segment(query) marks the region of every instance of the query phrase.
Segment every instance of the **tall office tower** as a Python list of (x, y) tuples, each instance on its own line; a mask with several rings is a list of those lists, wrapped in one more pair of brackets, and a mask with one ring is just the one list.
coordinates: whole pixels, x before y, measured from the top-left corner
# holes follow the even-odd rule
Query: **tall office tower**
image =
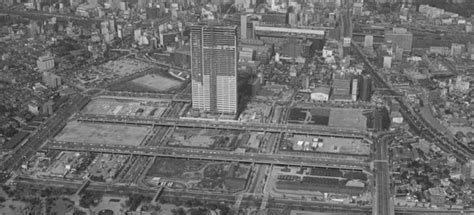
[(372, 80), (370, 76), (365, 75), (360, 78), (360, 95), (359, 93), (361, 101), (366, 101), (366, 102), (371, 100), (372, 90)]
[(240, 29), (241, 35), (241, 39), (247, 39), (247, 15), (241, 15), (241, 24)]
[(192, 107), (198, 109), (212, 112), (236, 114), (237, 110), (237, 45), (237, 26), (231, 26), (195, 25), (191, 27), (191, 58), (192, 92)]
[(365, 35), (364, 40), (364, 48), (368, 48), (372, 49), (373, 47), (373, 35)]

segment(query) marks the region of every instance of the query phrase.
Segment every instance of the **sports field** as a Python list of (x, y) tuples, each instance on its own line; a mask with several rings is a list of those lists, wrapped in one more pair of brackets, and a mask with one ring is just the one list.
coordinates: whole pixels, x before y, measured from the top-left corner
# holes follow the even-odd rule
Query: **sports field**
[(149, 74), (138, 78), (131, 81), (133, 83), (144, 87), (149, 88), (155, 91), (164, 92), (172, 90), (181, 87), (181, 86), (183, 82), (178, 80), (171, 77), (166, 77), (165, 75), (155, 74)]

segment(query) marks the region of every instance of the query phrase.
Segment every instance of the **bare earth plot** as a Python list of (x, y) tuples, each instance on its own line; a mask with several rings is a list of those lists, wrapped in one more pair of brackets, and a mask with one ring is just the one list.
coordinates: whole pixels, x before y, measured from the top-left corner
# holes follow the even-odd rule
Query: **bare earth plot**
[(367, 128), (367, 119), (363, 114), (363, 110), (359, 109), (351, 109), (337, 108), (333, 108), (330, 112), (329, 122), (328, 124), (329, 126), (340, 127), (354, 128), (363, 130)]
[(131, 82), (138, 85), (158, 91), (164, 92), (167, 91), (181, 87), (182, 83), (181, 81), (162, 75), (156, 74), (149, 74), (133, 80)]
[(139, 145), (144, 138), (149, 132), (151, 128), (143, 126), (118, 125), (108, 124), (86, 123), (74, 121), (68, 123), (64, 129), (54, 138), (58, 141), (73, 142), (79, 142), (92, 143), (103, 144), (126, 145)]

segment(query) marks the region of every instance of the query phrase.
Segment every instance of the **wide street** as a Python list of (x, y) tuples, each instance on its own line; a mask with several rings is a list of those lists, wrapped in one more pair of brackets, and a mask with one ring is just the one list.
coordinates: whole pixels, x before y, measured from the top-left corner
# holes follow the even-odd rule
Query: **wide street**
[(198, 149), (192, 149), (168, 147), (142, 146), (114, 145), (88, 143), (72, 142), (67, 142), (49, 141), (44, 148), (48, 149), (59, 150), (98, 152), (103, 153), (126, 154), (163, 157), (195, 159), (237, 162), (282, 165), (300, 166), (319, 167), (328, 167), (363, 170), (369, 166), (368, 162), (363, 158), (357, 158), (331, 157), (331, 155), (322, 153), (317, 156), (300, 156), (277, 154), (255, 153), (241, 153), (229, 151)]

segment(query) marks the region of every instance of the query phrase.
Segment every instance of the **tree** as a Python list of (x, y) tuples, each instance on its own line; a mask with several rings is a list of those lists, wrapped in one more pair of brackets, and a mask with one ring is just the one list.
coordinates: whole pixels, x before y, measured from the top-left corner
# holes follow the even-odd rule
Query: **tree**
[(174, 209), (171, 211), (173, 214), (174, 215), (186, 215), (186, 213), (184, 209), (180, 207), (181, 208)]

